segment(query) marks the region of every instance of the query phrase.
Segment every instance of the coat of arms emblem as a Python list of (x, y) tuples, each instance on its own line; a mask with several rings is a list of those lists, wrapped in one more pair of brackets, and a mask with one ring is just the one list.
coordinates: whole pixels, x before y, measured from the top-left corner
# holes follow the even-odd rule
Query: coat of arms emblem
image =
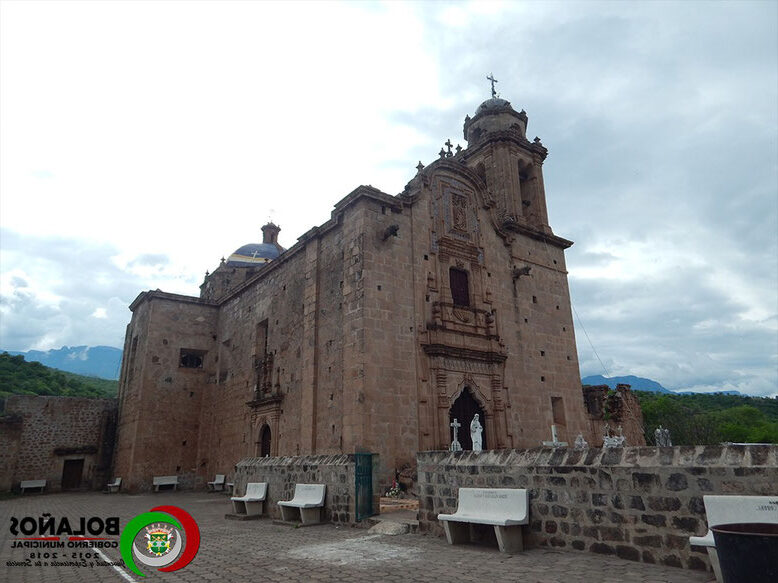
[(167, 529), (160, 525), (154, 525), (146, 528), (147, 550), (149, 553), (159, 557), (168, 553), (171, 549), (171, 543), (174, 537), (173, 529)]

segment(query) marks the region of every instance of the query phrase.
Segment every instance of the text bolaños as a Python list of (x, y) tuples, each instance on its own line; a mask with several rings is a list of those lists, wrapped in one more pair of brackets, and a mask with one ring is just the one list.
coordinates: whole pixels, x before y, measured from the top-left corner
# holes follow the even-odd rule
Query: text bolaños
[(65, 517), (57, 519), (47, 512), (38, 518), (28, 517), (19, 518), (11, 517), (10, 533), (15, 536), (21, 534), (28, 536), (36, 535), (40, 536), (47, 535), (70, 535), (79, 536), (87, 534), (97, 536), (102, 534), (111, 535), (119, 535), (119, 517), (109, 517), (105, 518), (97, 517), (80, 517), (76, 525), (72, 525), (69, 519)]

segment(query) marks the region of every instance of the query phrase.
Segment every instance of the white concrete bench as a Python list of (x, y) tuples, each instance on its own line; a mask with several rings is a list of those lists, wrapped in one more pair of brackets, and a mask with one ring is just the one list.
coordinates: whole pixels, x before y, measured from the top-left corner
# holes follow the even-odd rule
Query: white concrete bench
[(46, 480), (28, 480), (20, 482), (21, 493), (23, 494), (26, 489), (36, 488), (40, 488), (41, 492), (43, 492), (46, 486)]
[(175, 474), (171, 476), (154, 476), (153, 481), (154, 491), (158, 492), (162, 486), (173, 486), (173, 490), (176, 490), (178, 483), (178, 478)]
[(459, 488), (458, 507), (454, 514), (439, 514), (437, 518), (442, 521), (449, 545), (472, 541), (471, 524), (492, 525), (498, 542), (499, 550), (506, 553), (515, 553), (523, 550), (523, 544), (521, 526), (528, 524), (528, 495), (526, 489), (476, 488)]
[(207, 483), (208, 491), (223, 491), (225, 486), (225, 475), (221, 474), (216, 474), (214, 481)]
[(106, 487), (109, 493), (113, 493), (118, 492), (121, 486), (122, 478), (118, 477), (113, 480), (114, 481), (107, 484)]
[(263, 514), (264, 508), (264, 503), (267, 493), (267, 482), (260, 483), (248, 483), (246, 487), (246, 494), (241, 497), (232, 497), (231, 499), (235, 514), (244, 514), (248, 516), (257, 516)]
[(288, 501), (278, 501), (280, 507), (283, 521), (289, 522), (297, 519), (298, 514), (300, 521), (304, 524), (313, 524), (321, 521), (321, 509), (324, 505), (326, 486), (325, 484), (296, 484), (293, 499)]
[(710, 528), (726, 524), (743, 523), (769, 523), (778, 524), (778, 496), (741, 496), (705, 495), (703, 499), (706, 511), (708, 527), (709, 529), (706, 535), (701, 537), (695, 536), (689, 537), (690, 545), (706, 547), (717, 581), (721, 583), (722, 579), (714, 537)]

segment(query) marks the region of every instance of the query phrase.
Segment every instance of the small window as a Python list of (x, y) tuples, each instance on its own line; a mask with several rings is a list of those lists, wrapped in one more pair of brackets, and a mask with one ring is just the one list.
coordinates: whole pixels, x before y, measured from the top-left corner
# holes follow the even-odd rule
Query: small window
[(450, 284), (452, 295), (453, 303), (458, 306), (470, 306), (469, 294), (468, 273), (462, 269), (450, 268)]
[(190, 349), (182, 349), (180, 351), (180, 356), (179, 367), (184, 368), (202, 368), (205, 351)]

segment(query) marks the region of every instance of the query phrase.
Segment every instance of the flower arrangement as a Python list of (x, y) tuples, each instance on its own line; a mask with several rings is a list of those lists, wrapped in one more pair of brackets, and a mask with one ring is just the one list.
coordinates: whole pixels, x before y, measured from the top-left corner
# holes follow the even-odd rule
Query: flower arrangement
[(401, 492), (400, 486), (396, 479), (394, 479), (391, 488), (384, 494), (388, 497), (392, 497), (396, 498), (400, 496)]

